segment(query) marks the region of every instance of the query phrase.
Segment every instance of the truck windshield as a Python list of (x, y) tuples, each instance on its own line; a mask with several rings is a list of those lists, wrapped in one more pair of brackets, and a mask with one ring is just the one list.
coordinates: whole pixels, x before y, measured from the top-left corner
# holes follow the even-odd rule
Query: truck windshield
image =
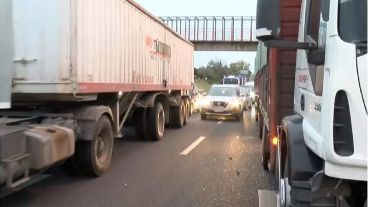
[(338, 28), (339, 34), (342, 39), (347, 42), (357, 44), (364, 44), (366, 47), (367, 39), (367, 0), (339, 0), (339, 23)]
[(225, 78), (223, 84), (239, 84), (239, 80), (236, 78)]
[(237, 92), (236, 88), (228, 87), (212, 87), (209, 92), (208, 95), (211, 96), (229, 96), (227, 97), (237, 96)]

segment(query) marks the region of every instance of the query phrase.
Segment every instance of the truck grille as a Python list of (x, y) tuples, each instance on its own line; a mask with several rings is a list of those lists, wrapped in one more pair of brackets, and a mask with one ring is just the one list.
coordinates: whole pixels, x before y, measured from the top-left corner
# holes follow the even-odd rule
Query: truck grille
[(221, 107), (225, 108), (226, 107), (228, 103), (226, 102), (218, 101), (215, 101), (211, 102), (212, 106), (215, 107)]

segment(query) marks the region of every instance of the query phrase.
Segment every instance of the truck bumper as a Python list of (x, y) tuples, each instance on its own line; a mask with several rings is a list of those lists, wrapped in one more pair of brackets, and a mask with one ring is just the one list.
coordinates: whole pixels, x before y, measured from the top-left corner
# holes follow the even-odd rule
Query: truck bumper
[(352, 180), (361, 181), (367, 181), (367, 167), (365, 166), (353, 166), (339, 165), (334, 163), (326, 162), (325, 161), (324, 170), (326, 175), (332, 177), (336, 178)]

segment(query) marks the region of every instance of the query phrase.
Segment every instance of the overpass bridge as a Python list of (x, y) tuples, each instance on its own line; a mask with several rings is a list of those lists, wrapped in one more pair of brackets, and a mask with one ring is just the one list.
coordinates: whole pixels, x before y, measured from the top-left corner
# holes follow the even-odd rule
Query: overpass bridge
[(193, 43), (196, 51), (256, 51), (258, 42), (256, 38), (255, 39), (256, 18), (252, 16), (239, 16), (235, 17), (229, 16), (186, 16), (188, 17), (180, 16), (166, 16), (162, 17), (159, 17), (162, 21), (179, 34)]

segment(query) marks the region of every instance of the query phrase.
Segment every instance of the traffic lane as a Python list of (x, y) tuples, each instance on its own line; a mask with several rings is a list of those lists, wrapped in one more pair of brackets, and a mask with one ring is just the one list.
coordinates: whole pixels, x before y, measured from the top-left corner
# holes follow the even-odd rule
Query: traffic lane
[[(260, 164), (261, 153), (260, 148), (260, 141), (256, 138), (255, 134), (250, 134), (247, 132), (255, 132), (256, 125), (250, 121), (249, 112), (245, 114), (244, 126), (240, 123), (228, 121), (223, 122), (211, 130), (203, 144), (198, 149), (193, 151), (189, 158), (182, 160), (184, 166), (191, 166), (183, 169), (182, 175), (191, 175), (189, 179), (187, 178), (173, 194), (183, 194), (180, 192), (185, 192), (184, 199), (176, 200), (173, 195), (171, 202), (177, 206), (183, 206), (187, 205), (194, 206), (258, 206), (258, 189), (265, 189), (274, 190), (276, 185), (273, 176), (268, 173), (264, 172)], [(193, 191), (186, 191), (189, 187)]]
[[(165, 131), (165, 136), (163, 140), (159, 142), (152, 142), (142, 141), (137, 139), (131, 135), (131, 129), (127, 131), (128, 136), (120, 140), (115, 140), (113, 159), (111, 166), (108, 172), (101, 177), (95, 179), (69, 175), (60, 168), (52, 171), (52, 177), (46, 180), (5, 198), (0, 202), (1, 206), (88, 206), (123, 206), (146, 206), (150, 203), (143, 197), (155, 194), (157, 190), (149, 190), (150, 186), (154, 187), (159, 179), (164, 178), (168, 175), (167, 167), (170, 168), (172, 164), (172, 160), (179, 157), (180, 151), (195, 140), (200, 132), (200, 128), (195, 123), (199, 121), (198, 117), (193, 116), (187, 126), (180, 130), (170, 129)], [(135, 204), (140, 201), (139, 205)]]
[[(244, 122), (224, 121), (201, 121), (198, 115), (192, 117), (190, 124), (181, 130), (167, 130), (164, 141), (155, 143), (137, 141), (133, 138), (116, 141), (114, 157), (111, 169), (107, 174), (97, 179), (82, 178), (69, 176), (59, 172), (49, 179), (11, 196), (1, 202), (7, 206), (257, 206), (257, 189), (274, 189), (273, 177), (262, 171), (260, 164), (260, 142), (256, 138), (254, 122), (250, 122), (250, 115), (248, 111), (245, 115)], [(182, 151), (201, 136), (207, 137), (186, 156), (180, 155)]]

